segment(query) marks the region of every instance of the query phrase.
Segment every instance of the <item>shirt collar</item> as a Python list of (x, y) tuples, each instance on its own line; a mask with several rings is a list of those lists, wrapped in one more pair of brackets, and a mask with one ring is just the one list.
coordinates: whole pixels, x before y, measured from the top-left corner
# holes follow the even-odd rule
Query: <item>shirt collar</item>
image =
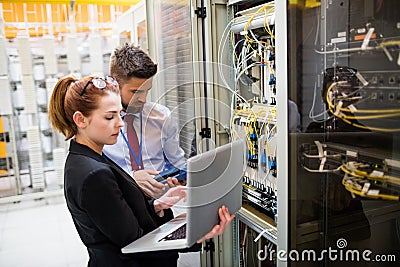
[[(122, 110), (120, 113), (120, 115), (122, 118), (127, 114), (126, 111)], [(140, 112), (133, 114), (134, 117), (138, 117), (140, 114)]]

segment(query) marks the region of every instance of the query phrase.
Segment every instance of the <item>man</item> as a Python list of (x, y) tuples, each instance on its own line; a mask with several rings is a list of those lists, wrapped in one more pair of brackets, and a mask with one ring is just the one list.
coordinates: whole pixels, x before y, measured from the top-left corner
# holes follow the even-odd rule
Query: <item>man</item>
[[(164, 191), (165, 185), (154, 180), (152, 175), (157, 174), (157, 170), (162, 170), (171, 166), (181, 166), (185, 163), (184, 152), (179, 145), (177, 125), (172, 118), (170, 110), (166, 107), (155, 103), (146, 102), (146, 98), (149, 91), (152, 87), (152, 79), (157, 71), (157, 66), (145, 52), (131, 44), (125, 43), (114, 51), (110, 59), (110, 75), (114, 77), (119, 83), (122, 104), (124, 111), (121, 115), (125, 117), (125, 126), (123, 129), (123, 134), (119, 135), (117, 143), (112, 146), (104, 146), (104, 153), (113, 160), (128, 173), (132, 173), (134, 178), (145, 193), (151, 197), (156, 197), (161, 195)], [(132, 147), (128, 146), (127, 129), (127, 123), (129, 116), (133, 117), (133, 125), (139, 145), (139, 153), (134, 153)], [(172, 182), (177, 183), (176, 178)], [(132, 156), (136, 154), (133, 161)]]

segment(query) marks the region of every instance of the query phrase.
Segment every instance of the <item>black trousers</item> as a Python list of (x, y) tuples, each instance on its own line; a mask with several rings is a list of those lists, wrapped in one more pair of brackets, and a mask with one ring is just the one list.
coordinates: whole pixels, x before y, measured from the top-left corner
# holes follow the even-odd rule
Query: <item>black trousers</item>
[(166, 251), (150, 253), (140, 254), (124, 254), (112, 251), (92, 248), (88, 248), (89, 258), (88, 267), (151, 267), (155, 266), (170, 267), (177, 267), (177, 261), (179, 256), (177, 252), (170, 252)]

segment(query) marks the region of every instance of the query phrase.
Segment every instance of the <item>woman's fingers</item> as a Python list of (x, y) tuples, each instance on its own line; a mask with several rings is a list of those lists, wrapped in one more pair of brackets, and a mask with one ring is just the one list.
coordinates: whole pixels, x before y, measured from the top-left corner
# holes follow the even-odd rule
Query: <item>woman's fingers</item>
[(215, 225), (211, 231), (203, 237), (197, 241), (197, 243), (201, 243), (207, 239), (209, 239), (215, 237), (219, 231), (220, 227), (220, 225)]
[(212, 228), (212, 230), (203, 237), (196, 242), (199, 243), (200, 243), (206, 240), (207, 239), (215, 237), (215, 236), (223, 234), (227, 225), (232, 221), (235, 216), (236, 215), (230, 215), (227, 207), (223, 206), (222, 207), (218, 209), (219, 219), (220, 217), (220, 223)]

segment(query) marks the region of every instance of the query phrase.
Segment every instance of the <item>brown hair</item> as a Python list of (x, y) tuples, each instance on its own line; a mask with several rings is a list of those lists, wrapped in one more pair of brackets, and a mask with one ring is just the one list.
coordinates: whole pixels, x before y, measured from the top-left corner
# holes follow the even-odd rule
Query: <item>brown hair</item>
[[(106, 87), (102, 89), (98, 89), (90, 82), (94, 76), (86, 76), (79, 80), (78, 80), (72, 76), (65, 76), (60, 79), (55, 86), (50, 99), (49, 108), (49, 120), (54, 128), (65, 136), (67, 141), (68, 140), (77, 134), (77, 127), (73, 120), (73, 115), (76, 111), (80, 111), (85, 116), (90, 116), (93, 111), (98, 108), (98, 99), (109, 92), (113, 92), (119, 94), (119, 90), (118, 85), (114, 85), (106, 82)], [(82, 95), (82, 90), (86, 84), (87, 87)]]
[(125, 43), (114, 50), (110, 58), (110, 75), (114, 77), (117, 80), (121, 87), (129, 80), (132, 78), (145, 78), (147, 79), (152, 77), (156, 74), (157, 70), (157, 66), (147, 54), (137, 46), (136, 48), (133, 44)]

